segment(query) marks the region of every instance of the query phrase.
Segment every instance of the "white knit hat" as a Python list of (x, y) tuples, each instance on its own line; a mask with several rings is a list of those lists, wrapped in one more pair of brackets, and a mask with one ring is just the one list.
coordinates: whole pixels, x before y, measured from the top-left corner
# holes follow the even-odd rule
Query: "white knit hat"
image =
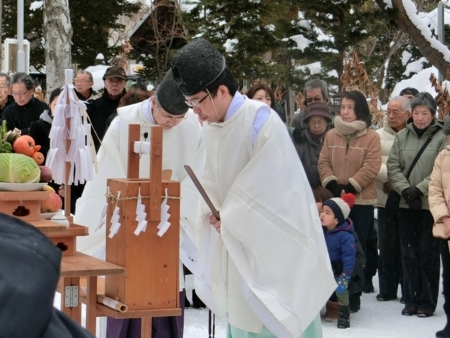
[(332, 198), (327, 200), (322, 204), (328, 206), (332, 209), (335, 216), (339, 223), (340, 224), (344, 222), (348, 217), (350, 213), (351, 208), (354, 204), (355, 200), (355, 196), (351, 193), (347, 193), (339, 198)]

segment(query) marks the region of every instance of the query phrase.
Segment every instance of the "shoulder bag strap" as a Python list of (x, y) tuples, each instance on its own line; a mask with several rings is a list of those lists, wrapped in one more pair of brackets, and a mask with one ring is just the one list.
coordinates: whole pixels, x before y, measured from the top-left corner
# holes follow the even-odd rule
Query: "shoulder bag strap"
[(440, 129), (436, 129), (432, 134), (431, 133), (427, 140), (416, 155), (405, 177), (408, 180), (412, 170), (418, 161), (421, 155), (433, 138), (434, 136)]

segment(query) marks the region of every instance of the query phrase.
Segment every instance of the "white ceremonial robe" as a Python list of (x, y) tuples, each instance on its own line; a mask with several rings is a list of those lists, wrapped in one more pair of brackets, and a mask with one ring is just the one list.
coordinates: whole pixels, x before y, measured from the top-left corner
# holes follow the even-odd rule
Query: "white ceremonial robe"
[[(150, 127), (157, 125), (153, 121), (149, 121), (144, 118), (151, 119), (151, 101), (147, 100), (140, 103), (124, 107), (118, 109), (118, 117), (113, 120), (105, 135), (98, 153), (99, 171), (92, 181), (87, 182), (82, 197), (78, 199), (74, 222), (89, 227), (89, 236), (77, 237), (77, 250), (89, 254), (94, 254), (103, 248), (105, 244), (105, 231), (109, 224), (104, 225), (100, 230), (95, 231), (100, 219), (102, 210), (106, 202), (107, 178), (125, 178), (127, 170), (128, 142), (128, 124), (141, 124), (141, 141), (144, 141), (144, 133), (148, 133), (147, 142), (150, 138)], [(202, 127), (194, 113), (189, 110), (187, 118), (174, 127), (163, 131), (163, 170), (168, 169), (172, 170), (171, 180), (181, 182), (181, 212), (180, 223), (182, 231), (180, 256), (190, 269), (195, 269), (196, 249), (189, 238), (194, 239), (194, 226), (198, 210), (199, 193), (192, 183), (183, 166), (188, 164), (195, 170), (201, 173), (204, 165), (205, 158), (202, 137)], [(140, 161), (140, 178), (149, 177), (149, 155), (142, 154)], [(183, 242), (188, 244), (190, 252), (183, 251)], [(182, 273), (179, 278), (184, 278)], [(147, 115), (142, 114), (147, 111)]]
[(241, 330), (260, 333), (263, 325), (278, 337), (289, 337), (298, 338), (318, 314), (336, 287), (316, 206), (308, 181), (285, 126), (273, 111), (252, 145), (252, 131), (256, 112), (262, 103), (247, 99), (231, 118), (221, 123), (204, 124), (204, 137), (207, 156), (204, 174), (201, 181), (212, 201), (219, 210), (221, 219), (221, 234), (217, 233), (209, 222), (210, 212), (203, 202), (201, 216), (196, 226), (199, 254), (195, 276), (195, 291), (210, 309), (219, 316), (228, 313), (229, 324)]

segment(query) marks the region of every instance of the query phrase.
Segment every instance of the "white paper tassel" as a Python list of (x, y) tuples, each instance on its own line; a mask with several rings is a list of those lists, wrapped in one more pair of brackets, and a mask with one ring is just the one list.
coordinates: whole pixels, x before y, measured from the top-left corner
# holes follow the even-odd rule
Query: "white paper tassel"
[(141, 232), (145, 232), (145, 231), (147, 227), (147, 222), (146, 217), (147, 219), (147, 213), (145, 213), (145, 206), (142, 202), (140, 191), (139, 187), (138, 196), (136, 210), (136, 220), (138, 223), (137, 227), (134, 233), (137, 237)]
[[(73, 184), (83, 183), (93, 179), (94, 169), (97, 173), (97, 163), (90, 130), (91, 130), (86, 111), (86, 105), (77, 98), (72, 82), (73, 78), (73, 69), (65, 70), (66, 85), (63, 87), (55, 108), (53, 121), (49, 136), (50, 140), (50, 147), (45, 164), (52, 170), (54, 181), (59, 184)], [(67, 182), (65, 175), (65, 163), (70, 162), (70, 170)], [(66, 142), (70, 139), (70, 147), (66, 150)], [(71, 127), (69, 131), (66, 124)]]
[(118, 206), (118, 201), (120, 197), (121, 192), (119, 191), (117, 192), (118, 196), (117, 197), (116, 206), (113, 212), (111, 219), (111, 223), (110, 232), (108, 236), (109, 238), (113, 238), (117, 233), (121, 225), (120, 221), (119, 223), (120, 217), (120, 213), (119, 215), (120, 209)]
[(170, 207), (167, 203), (168, 190), (166, 188), (165, 192), (165, 196), (166, 196), (162, 203), (161, 208), (161, 220), (158, 226), (157, 227), (159, 230), (157, 234), (157, 235), (161, 237), (166, 233), (169, 228), (171, 224), (168, 220), (170, 216), (169, 212), (168, 211)]

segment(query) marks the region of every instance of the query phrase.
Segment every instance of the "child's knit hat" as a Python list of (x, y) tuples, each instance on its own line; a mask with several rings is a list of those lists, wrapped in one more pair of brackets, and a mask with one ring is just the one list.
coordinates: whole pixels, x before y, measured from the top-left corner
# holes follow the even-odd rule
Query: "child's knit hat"
[(340, 224), (344, 222), (348, 217), (350, 213), (350, 209), (354, 204), (355, 200), (355, 196), (351, 193), (347, 193), (339, 198), (332, 198), (327, 200), (322, 204), (328, 206), (332, 209), (335, 216), (339, 223)]

